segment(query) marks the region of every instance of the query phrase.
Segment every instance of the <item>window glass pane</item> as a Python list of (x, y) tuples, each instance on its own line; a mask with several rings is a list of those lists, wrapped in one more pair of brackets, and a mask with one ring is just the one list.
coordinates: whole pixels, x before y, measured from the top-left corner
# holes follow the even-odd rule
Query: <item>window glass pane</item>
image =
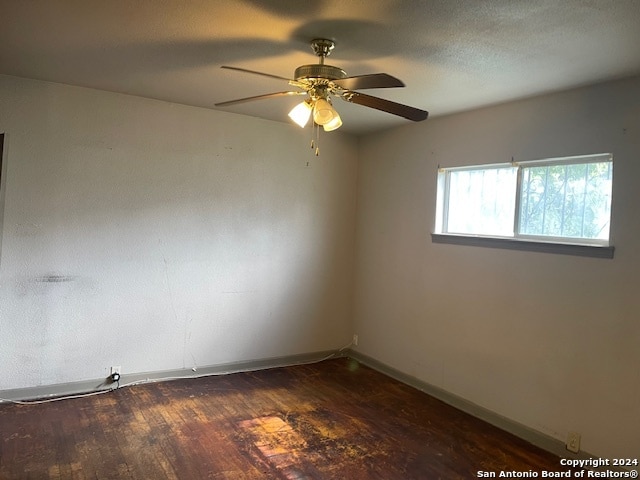
[(604, 162), (523, 167), (520, 206), (519, 234), (527, 235), (595, 239), (608, 240), (612, 183), (612, 161)]
[(516, 191), (516, 179), (517, 169), (512, 167), (472, 170), (449, 171), (448, 206), (446, 228), (447, 233), (461, 233), (487, 235), (512, 236), (513, 231)]

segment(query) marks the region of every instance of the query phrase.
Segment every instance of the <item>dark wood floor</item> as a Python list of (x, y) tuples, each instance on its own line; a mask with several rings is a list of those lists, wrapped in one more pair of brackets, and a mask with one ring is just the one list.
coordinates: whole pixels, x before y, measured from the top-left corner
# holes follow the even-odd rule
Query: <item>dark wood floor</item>
[(558, 458), (418, 391), (351, 360), (344, 357), (320, 363), (191, 380), (181, 380), (128, 387), (103, 395), (30, 406), (0, 404), (0, 479), (107, 479), (111, 478), (158, 479), (374, 479), (392, 480), (477, 478), (479, 472), (562, 470)]

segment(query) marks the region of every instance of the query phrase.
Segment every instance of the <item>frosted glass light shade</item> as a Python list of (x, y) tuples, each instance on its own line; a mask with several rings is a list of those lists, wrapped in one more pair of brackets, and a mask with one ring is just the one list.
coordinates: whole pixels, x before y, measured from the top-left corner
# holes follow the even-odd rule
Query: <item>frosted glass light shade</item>
[(304, 128), (308, 121), (310, 117), (312, 111), (312, 107), (309, 101), (306, 100), (295, 106), (289, 113), (288, 116), (297, 124), (302, 128)]
[(331, 131), (338, 129), (342, 124), (341, 118), (338, 113), (334, 110), (335, 114), (334, 118), (327, 123), (323, 125), (323, 129), (328, 132)]
[(336, 112), (328, 101), (322, 98), (316, 100), (313, 112), (313, 118), (316, 124), (320, 125), (324, 125), (330, 122), (338, 114)]

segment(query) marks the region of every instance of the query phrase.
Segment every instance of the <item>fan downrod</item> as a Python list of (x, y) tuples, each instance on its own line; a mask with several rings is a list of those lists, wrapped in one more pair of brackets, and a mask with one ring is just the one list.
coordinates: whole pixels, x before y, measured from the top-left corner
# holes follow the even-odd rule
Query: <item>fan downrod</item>
[(331, 40), (318, 38), (311, 41), (311, 47), (314, 52), (317, 56), (321, 58), (321, 64), (325, 57), (329, 56), (331, 52), (334, 48), (336, 43)]
[(320, 60), (318, 64), (304, 65), (297, 68), (294, 73), (294, 77), (296, 81), (314, 79), (326, 81), (330, 81), (348, 77), (345, 71), (340, 68), (330, 65), (324, 63), (325, 57), (328, 56), (335, 46), (333, 40), (317, 38), (310, 42), (313, 50)]

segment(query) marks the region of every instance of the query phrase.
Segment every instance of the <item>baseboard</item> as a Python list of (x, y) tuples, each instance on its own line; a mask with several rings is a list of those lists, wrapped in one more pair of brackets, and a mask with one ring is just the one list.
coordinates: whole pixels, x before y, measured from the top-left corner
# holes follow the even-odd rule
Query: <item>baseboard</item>
[[(120, 387), (131, 384), (220, 375), (319, 362), (330, 358), (349, 357), (386, 375), (424, 392), (456, 408), (506, 431), (562, 458), (581, 459), (597, 458), (597, 456), (582, 451), (577, 454), (567, 451), (563, 442), (498, 414), (435, 386), (404, 373), (373, 358), (354, 350), (344, 349), (226, 363), (198, 368), (195, 372), (190, 369), (181, 369), (128, 374), (122, 374), (120, 381)], [(6, 390), (0, 391), (0, 403), (60, 397), (112, 390), (118, 384), (108, 383), (105, 378), (45, 386)], [(610, 466), (610, 470), (624, 471)]]
[[(528, 442), (562, 458), (586, 460), (592, 458), (598, 457), (583, 451), (575, 454), (567, 450), (564, 443), (557, 439), (519, 423), (435, 386), (404, 373), (377, 360), (354, 350), (347, 350), (347, 356), (369, 367), (417, 389), (475, 417), (483, 420)], [(624, 471), (613, 467), (606, 467), (611, 470)]]
[[(200, 367), (195, 371), (191, 369), (180, 369), (127, 374), (122, 374), (119, 382), (120, 386), (125, 386), (130, 384), (152, 382), (188, 378), (197, 378), (201, 377), (267, 369), (321, 361), (325, 359), (346, 356), (346, 350), (333, 350), (278, 357), (274, 357), (227, 363)], [(83, 394), (94, 392), (113, 390), (118, 384), (111, 382), (107, 379), (94, 379), (90, 380), (43, 386), (4, 390), (0, 390), (0, 403), (6, 402), (25, 401)]]

